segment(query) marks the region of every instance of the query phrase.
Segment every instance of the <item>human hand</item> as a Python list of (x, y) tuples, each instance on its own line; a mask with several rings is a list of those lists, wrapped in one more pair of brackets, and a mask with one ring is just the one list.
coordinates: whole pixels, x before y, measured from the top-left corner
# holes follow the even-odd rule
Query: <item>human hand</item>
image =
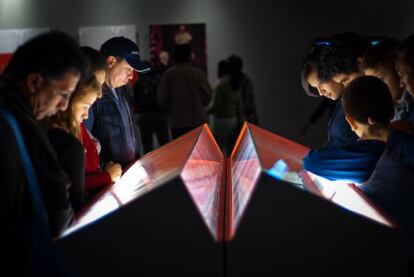
[(119, 180), (121, 176), (122, 172), (122, 169), (120, 164), (111, 162), (108, 162), (105, 166), (105, 171), (107, 171), (108, 172), (110, 176), (112, 181), (115, 182)]

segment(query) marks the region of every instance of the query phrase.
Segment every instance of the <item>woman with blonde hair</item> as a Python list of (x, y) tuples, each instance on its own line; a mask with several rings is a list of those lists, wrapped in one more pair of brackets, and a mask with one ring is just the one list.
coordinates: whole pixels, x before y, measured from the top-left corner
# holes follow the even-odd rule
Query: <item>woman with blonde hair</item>
[[(70, 99), (67, 110), (63, 112), (58, 113), (47, 122), (50, 128), (48, 134), (57, 154), (59, 162), (71, 179), (73, 186), (69, 189), (72, 205), (76, 211), (82, 208), (85, 202), (85, 196), (93, 194), (99, 189), (105, 186), (109, 185), (118, 180), (122, 173), (121, 165), (108, 162), (102, 170), (99, 157), (100, 147), (99, 141), (92, 136), (82, 123), (88, 116), (89, 109), (93, 104), (102, 94), (101, 89), (105, 77), (106, 63), (101, 63), (101, 66), (97, 66), (99, 59), (99, 52), (90, 48), (83, 48), (83, 52), (88, 58), (90, 62), (90, 67), (77, 88)], [(79, 145), (84, 146), (79, 149)]]

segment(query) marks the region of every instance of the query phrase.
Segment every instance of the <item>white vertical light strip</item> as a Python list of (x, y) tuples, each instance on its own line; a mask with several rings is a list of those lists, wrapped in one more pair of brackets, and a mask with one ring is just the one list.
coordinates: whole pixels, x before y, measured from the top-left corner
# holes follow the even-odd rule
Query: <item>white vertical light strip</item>
[(107, 40), (113, 37), (122, 36), (130, 39), (135, 42), (137, 41), (136, 36), (136, 25), (120, 25), (118, 26), (100, 26), (80, 27), (78, 31), (79, 35), (79, 42), (81, 46), (88, 46), (97, 49), (99, 49), (102, 44)]
[(0, 30), (0, 53), (13, 53), (17, 48), (28, 40), (39, 34), (40, 34), (49, 30), (49, 28), (37, 28), (35, 29), (10, 29)]

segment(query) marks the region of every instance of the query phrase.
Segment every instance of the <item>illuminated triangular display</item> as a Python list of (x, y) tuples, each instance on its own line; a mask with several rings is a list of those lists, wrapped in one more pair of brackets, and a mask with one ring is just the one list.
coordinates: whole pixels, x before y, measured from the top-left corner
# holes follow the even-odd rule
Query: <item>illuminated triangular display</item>
[(146, 155), (132, 165), (118, 182), (98, 196), (91, 205), (79, 214), (76, 223), (54, 243), (78, 276), (354, 276), (392, 272), (392, 276), (402, 276), (403, 270), (399, 235), (391, 220), (379, 210), (353, 185), (333, 186), (316, 176), (302, 170), (302, 158), (309, 152), (308, 148), (246, 122), (242, 129), (230, 158), (224, 158), (207, 125), (198, 128)]

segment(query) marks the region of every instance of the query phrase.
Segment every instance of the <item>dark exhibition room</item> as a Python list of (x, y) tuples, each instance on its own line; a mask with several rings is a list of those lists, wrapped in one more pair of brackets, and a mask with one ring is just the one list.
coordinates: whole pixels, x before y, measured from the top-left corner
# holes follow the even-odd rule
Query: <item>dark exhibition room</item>
[(414, 276), (414, 19), (414, 1), (322, 1), (118, 0), (0, 0), (0, 99), (1, 243), (3, 251), (0, 276), (218, 276)]

